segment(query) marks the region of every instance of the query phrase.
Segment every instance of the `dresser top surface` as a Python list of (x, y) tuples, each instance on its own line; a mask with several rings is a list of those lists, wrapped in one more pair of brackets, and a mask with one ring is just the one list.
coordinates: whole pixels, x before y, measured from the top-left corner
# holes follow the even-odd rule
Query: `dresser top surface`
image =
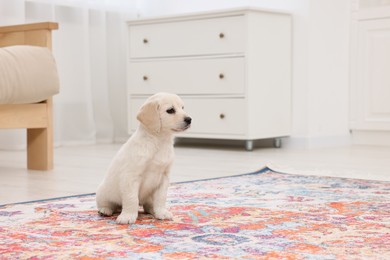
[(188, 20), (202, 19), (222, 17), (231, 16), (244, 15), (250, 13), (265, 13), (279, 15), (292, 16), (287, 12), (279, 10), (258, 8), (254, 7), (240, 7), (238, 8), (224, 9), (199, 12), (184, 13), (172, 15), (159, 16), (149, 17), (140, 18), (127, 21), (127, 25), (134, 25), (149, 24), (163, 22), (170, 22)]

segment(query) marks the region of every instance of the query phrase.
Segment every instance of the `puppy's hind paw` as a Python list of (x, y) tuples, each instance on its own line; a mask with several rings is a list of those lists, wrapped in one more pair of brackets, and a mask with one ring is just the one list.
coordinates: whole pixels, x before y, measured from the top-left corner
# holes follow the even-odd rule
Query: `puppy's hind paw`
[(169, 211), (165, 209), (161, 210), (156, 210), (154, 214), (154, 217), (161, 220), (172, 220), (173, 218), (173, 214)]
[(113, 212), (113, 210), (109, 208), (99, 208), (99, 210), (98, 211), (101, 216), (112, 216)]
[(135, 223), (136, 220), (138, 216), (138, 213), (125, 213), (123, 212), (117, 217), (116, 222), (119, 224), (131, 224)]

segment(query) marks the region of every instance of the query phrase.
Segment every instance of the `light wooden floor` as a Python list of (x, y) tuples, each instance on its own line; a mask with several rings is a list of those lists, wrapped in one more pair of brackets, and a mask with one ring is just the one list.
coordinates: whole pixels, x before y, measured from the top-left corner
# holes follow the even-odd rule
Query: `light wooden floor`
[[(320, 175), (381, 180), (390, 181), (390, 147), (356, 146), (321, 149), (300, 150), (268, 148), (264, 147), (247, 153), (242, 147), (222, 147), (178, 145), (176, 149), (176, 157), (170, 180), (174, 182), (241, 174), (255, 171), (267, 165), (282, 171), (298, 174)], [(0, 205), (10, 203), (95, 192), (97, 186), (102, 179), (110, 161), (121, 145), (113, 144), (111, 145), (103, 145), (68, 147), (55, 148), (55, 169), (49, 172), (29, 171), (25, 168), (26, 163), (25, 152), (21, 151), (0, 151)]]

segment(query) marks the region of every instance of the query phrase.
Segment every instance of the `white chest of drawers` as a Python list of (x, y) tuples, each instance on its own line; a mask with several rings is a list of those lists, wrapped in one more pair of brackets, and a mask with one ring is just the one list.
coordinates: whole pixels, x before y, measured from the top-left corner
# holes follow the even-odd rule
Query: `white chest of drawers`
[(196, 138), (246, 140), (248, 150), (252, 150), (252, 141), (257, 139), (278, 138), (290, 135), (291, 113), (291, 16), (287, 14), (261, 10), (244, 8), (217, 12), (211, 12), (186, 15), (133, 20), (128, 22), (129, 37), (128, 60), (128, 70), (129, 132), (131, 133), (137, 128), (136, 112), (147, 97), (157, 92), (172, 92), (180, 95), (185, 102), (186, 110), (193, 119), (193, 125), (189, 131), (180, 135), (181, 137)]

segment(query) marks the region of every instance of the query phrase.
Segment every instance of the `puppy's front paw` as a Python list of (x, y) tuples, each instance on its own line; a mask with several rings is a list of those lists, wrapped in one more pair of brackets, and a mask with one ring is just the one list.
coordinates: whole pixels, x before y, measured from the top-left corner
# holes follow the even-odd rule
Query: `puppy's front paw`
[(112, 216), (113, 212), (113, 210), (109, 208), (99, 208), (98, 211), (101, 216)]
[(169, 211), (166, 209), (163, 209), (159, 210), (155, 210), (154, 215), (155, 218), (162, 220), (172, 220), (173, 218), (173, 214)]
[(116, 222), (119, 224), (130, 224), (135, 223), (136, 220), (138, 216), (138, 213), (129, 213), (123, 212), (117, 217)]

